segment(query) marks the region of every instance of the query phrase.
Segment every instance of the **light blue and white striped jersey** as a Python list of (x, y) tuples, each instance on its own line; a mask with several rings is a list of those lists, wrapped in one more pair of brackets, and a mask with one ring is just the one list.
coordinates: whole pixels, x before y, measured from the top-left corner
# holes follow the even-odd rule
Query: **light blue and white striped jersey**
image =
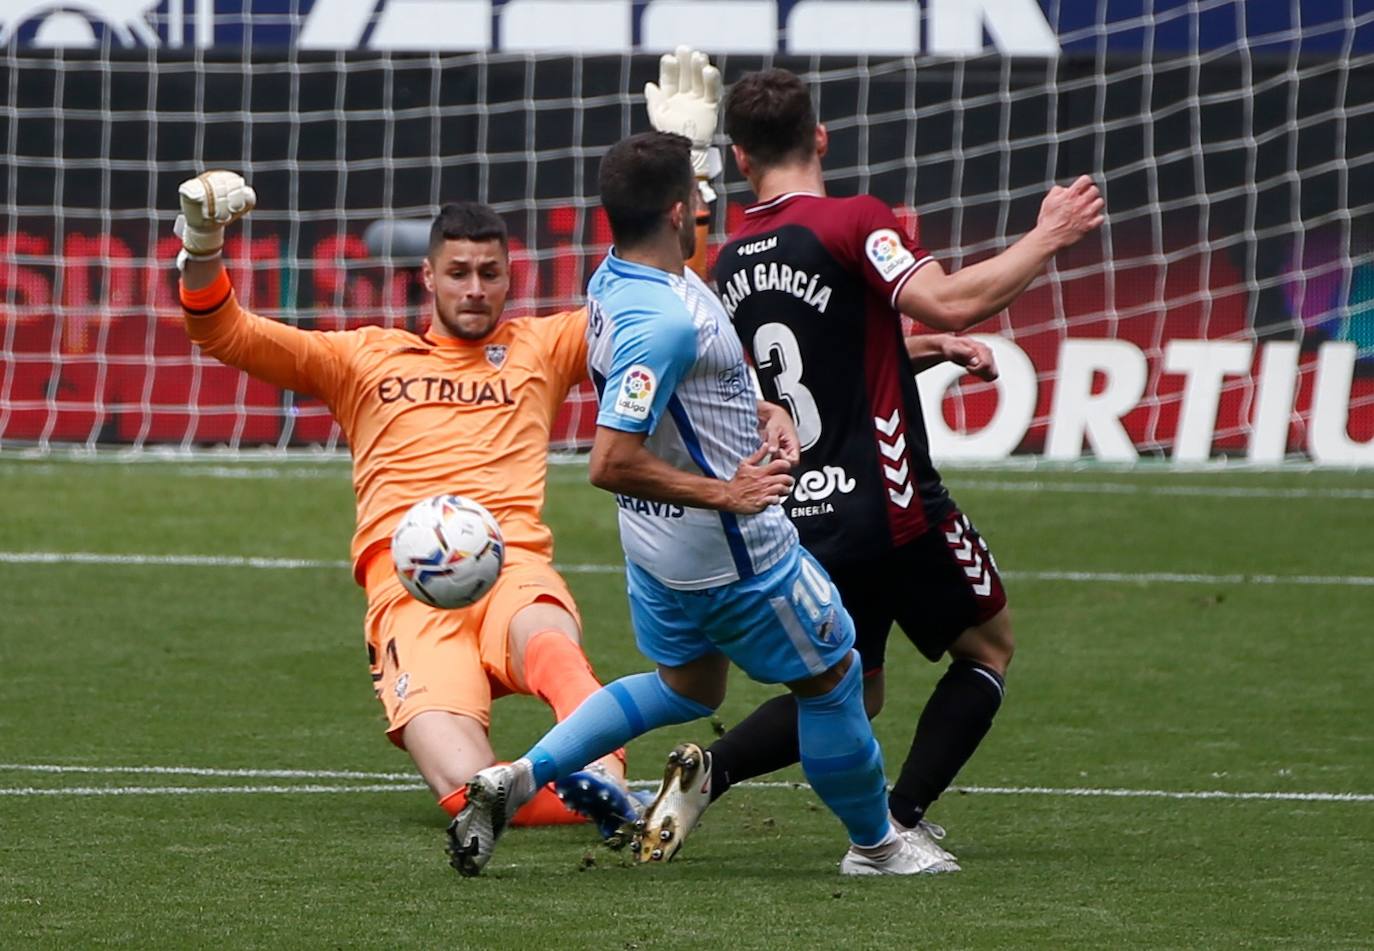
[[(680, 469), (724, 480), (732, 478), (740, 462), (759, 448), (757, 398), (739, 338), (714, 293), (690, 270), (681, 276), (621, 259), (612, 250), (591, 278), (588, 290), (588, 362), (599, 399), (598, 425), (623, 431), (648, 433), (645, 445), (654, 455)], [(778, 504), (752, 516), (617, 497), (621, 538), (626, 557), (670, 587), (687, 590), (709, 588), (757, 575), (772, 566), (797, 543), (797, 531)]]

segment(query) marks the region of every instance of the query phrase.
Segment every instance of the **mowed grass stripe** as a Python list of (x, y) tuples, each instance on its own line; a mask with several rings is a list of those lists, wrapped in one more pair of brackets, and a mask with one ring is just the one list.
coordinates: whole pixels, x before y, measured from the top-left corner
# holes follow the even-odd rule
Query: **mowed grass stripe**
[[(1012, 465), (1003, 469), (993, 466), (970, 470), (944, 469), (950, 490), (960, 493), (967, 491), (1019, 493), (1023, 492), (1098, 495), (1129, 495), (1231, 499), (1299, 499), (1345, 501), (1357, 500), (1374, 501), (1374, 488), (1333, 486), (1327, 487), (1285, 487), (1187, 484), (1164, 484), (1147, 480), (1197, 477), (1188, 469), (1143, 468), (1133, 472), (1113, 472), (1114, 480), (1078, 479), (1075, 472), (1047, 469), (1039, 472)], [(0, 461), (0, 474), (63, 476), (84, 470), (92, 474), (100, 467), (111, 466), (194, 480), (324, 480), (348, 483), (351, 470), (346, 456), (335, 459), (310, 460), (297, 463), (265, 463), (260, 460), (208, 460), (106, 459), (50, 461)], [(586, 484), (586, 456), (550, 456), (549, 482), (561, 485)], [(1210, 476), (1236, 478), (1299, 475), (1310, 470), (1277, 468), (1205, 473)], [(986, 478), (989, 472), (1028, 478)], [(1139, 482), (1119, 481), (1139, 477)]]

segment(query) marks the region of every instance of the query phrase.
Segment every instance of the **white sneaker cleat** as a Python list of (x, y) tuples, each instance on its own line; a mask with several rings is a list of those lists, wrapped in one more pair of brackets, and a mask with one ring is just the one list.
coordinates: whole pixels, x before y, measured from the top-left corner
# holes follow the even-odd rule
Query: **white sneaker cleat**
[(669, 754), (663, 780), (653, 800), (635, 824), (632, 845), (637, 861), (641, 863), (671, 861), (710, 803), (711, 774), (710, 757), (696, 743), (681, 743)]
[(515, 764), (502, 764), (480, 770), (469, 783), (467, 804), (448, 826), (450, 864), (464, 877), (473, 877), (479, 874), (491, 858), (496, 841), (505, 830), (511, 817), (530, 797), (533, 787), (532, 776)]
[(895, 818), (889, 816), (893, 828), (900, 834), (918, 837), (924, 840), (925, 845), (930, 849), (940, 854), (946, 861), (955, 865), (954, 870), (958, 870), (956, 857), (940, 844), (946, 836), (946, 831), (942, 826), (921, 818), (914, 827), (907, 827)]
[(931, 874), (960, 871), (958, 864), (945, 856), (943, 850), (929, 847), (924, 838), (909, 832), (896, 831), (897, 842), (866, 848), (852, 844), (840, 863), (840, 874), (845, 875), (902, 875)]

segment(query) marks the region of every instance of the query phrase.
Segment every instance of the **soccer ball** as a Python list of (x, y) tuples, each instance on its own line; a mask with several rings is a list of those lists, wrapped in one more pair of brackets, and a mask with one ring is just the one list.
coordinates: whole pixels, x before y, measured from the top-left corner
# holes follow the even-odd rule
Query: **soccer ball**
[(402, 518), (392, 536), (391, 550), (399, 580), (411, 595), (430, 606), (441, 608), (461, 608), (475, 603), (493, 587), (503, 564), (504, 542), (498, 523), (488, 510), (473, 500), (458, 495), (442, 494), (417, 502)]

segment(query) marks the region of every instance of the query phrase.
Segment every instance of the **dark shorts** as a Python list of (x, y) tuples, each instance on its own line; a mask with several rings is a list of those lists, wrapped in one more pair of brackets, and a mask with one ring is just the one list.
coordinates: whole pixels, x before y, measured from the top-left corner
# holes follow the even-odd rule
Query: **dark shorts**
[(990, 550), (966, 516), (955, 509), (936, 527), (909, 543), (870, 560), (826, 566), (856, 626), (856, 644), (866, 674), (883, 668), (888, 636), (894, 621), (927, 659), (937, 661), (964, 630), (987, 622), (1006, 606), (1006, 595)]

